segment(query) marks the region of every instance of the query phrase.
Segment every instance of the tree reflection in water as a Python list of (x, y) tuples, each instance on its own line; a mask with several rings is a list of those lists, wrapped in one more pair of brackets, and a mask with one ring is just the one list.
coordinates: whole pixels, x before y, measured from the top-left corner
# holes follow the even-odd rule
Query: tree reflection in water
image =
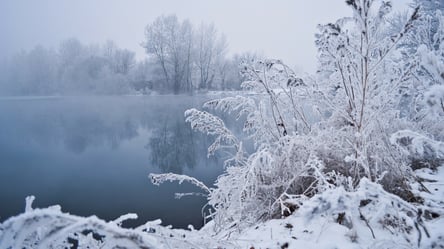
[(183, 167), (193, 168), (196, 163), (196, 153), (194, 137), (195, 135), (189, 126), (183, 125), (183, 122), (175, 121), (170, 122), (166, 119), (160, 128), (156, 128), (146, 147), (150, 151), (152, 164), (157, 166), (164, 172), (170, 172), (179, 174), (183, 173)]

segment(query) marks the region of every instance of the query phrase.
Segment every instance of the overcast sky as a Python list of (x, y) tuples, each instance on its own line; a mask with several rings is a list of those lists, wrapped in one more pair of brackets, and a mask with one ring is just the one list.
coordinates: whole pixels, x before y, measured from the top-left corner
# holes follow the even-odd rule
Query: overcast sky
[[(317, 24), (335, 21), (339, 17), (350, 15), (351, 11), (345, 6), (345, 0), (119, 0), (0, 0), (0, 58), (11, 55), (22, 49), (28, 50), (39, 44), (46, 47), (57, 48), (60, 41), (74, 36), (84, 43), (102, 43), (107, 40), (114, 40), (118, 46), (135, 51), (139, 59), (144, 57), (144, 50), (139, 46), (144, 38), (144, 27), (158, 16), (164, 14), (177, 14), (180, 19), (189, 19), (195, 24), (213, 22), (220, 31), (226, 34), (231, 52), (254, 51), (261, 52), (270, 57), (282, 59), (289, 64), (305, 71), (313, 71), (316, 63), (316, 52), (313, 42)], [(396, 9), (402, 9), (409, 0), (393, 0)]]

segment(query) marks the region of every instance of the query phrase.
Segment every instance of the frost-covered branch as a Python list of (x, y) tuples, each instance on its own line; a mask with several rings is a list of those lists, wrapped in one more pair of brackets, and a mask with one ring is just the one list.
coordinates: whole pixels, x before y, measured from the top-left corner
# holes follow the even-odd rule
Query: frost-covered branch
[(27, 198), (26, 212), (16, 217), (12, 217), (0, 225), (0, 248), (67, 248), (71, 247), (75, 244), (80, 248), (102, 248), (105, 246), (111, 248), (166, 248), (157, 239), (147, 233), (142, 233), (135, 230), (121, 228), (119, 225), (123, 220), (130, 218), (134, 218), (134, 214), (122, 216), (114, 222), (108, 223), (93, 216), (85, 218), (64, 213), (61, 212), (60, 207), (56, 206), (44, 209), (32, 209), (31, 207), (33, 198)]
[(226, 127), (223, 121), (219, 118), (207, 112), (198, 110), (193, 108), (188, 110), (185, 112), (186, 122), (189, 122), (192, 128), (196, 130), (200, 131), (206, 134), (216, 136), (215, 140), (212, 145), (208, 148), (208, 155), (212, 155), (219, 149), (224, 145), (232, 146), (236, 149), (239, 148), (240, 144), (238, 140), (234, 134)]
[(211, 189), (209, 188), (203, 183), (195, 178), (189, 176), (183, 175), (173, 174), (175, 173), (157, 174), (152, 173), (148, 175), (151, 181), (154, 185), (159, 185), (165, 182), (170, 181), (168, 182), (173, 182), (177, 181), (180, 184), (184, 182), (184, 181), (192, 184), (198, 187), (203, 190), (207, 193), (211, 193)]
[(405, 154), (415, 159), (427, 161), (438, 160), (444, 162), (444, 142), (440, 142), (432, 139), (413, 131), (409, 130), (401, 130), (393, 134), (390, 138), (390, 142), (403, 150)]

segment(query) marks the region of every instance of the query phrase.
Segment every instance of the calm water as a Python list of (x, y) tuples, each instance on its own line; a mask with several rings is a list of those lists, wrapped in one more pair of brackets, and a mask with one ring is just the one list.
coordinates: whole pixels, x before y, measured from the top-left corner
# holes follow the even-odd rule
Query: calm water
[(192, 131), (184, 120), (183, 111), (191, 107), (200, 107), (206, 97), (176, 96), (152, 96), (148, 97), (75, 97), (53, 98), (0, 99), (0, 222), (24, 211), (25, 196), (36, 195), (35, 207), (46, 207), (50, 205), (60, 204), (64, 212), (84, 216), (95, 215), (106, 220), (111, 220), (131, 211), (140, 215), (138, 220), (124, 223), (128, 226), (134, 226), (160, 217), (164, 224), (171, 224), (175, 227), (186, 227), (189, 223), (199, 228), (202, 224), (201, 209), (206, 201), (201, 197), (186, 197), (178, 200), (173, 197), (175, 192), (199, 191), (195, 188), (187, 184), (180, 185), (173, 183), (164, 184), (159, 187), (152, 185), (147, 177), (149, 173), (171, 172), (188, 174), (197, 178), (210, 185), (222, 171), (222, 158), (218, 157), (206, 158), (207, 146), (212, 142), (211, 138)]

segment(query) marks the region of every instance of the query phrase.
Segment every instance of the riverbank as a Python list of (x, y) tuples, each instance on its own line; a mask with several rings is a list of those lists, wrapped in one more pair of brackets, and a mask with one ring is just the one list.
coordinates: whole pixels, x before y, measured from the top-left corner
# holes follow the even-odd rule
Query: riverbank
[(428, 169), (421, 169), (414, 171), (421, 182), (412, 185), (414, 192), (424, 199), (421, 205), (406, 202), (396, 196), (384, 191), (380, 185), (371, 182), (364, 178), (355, 192), (348, 192), (341, 188), (332, 189), (315, 196), (308, 200), (290, 216), (283, 219), (274, 219), (260, 224), (256, 224), (242, 231), (228, 229), (218, 233), (214, 233), (214, 224), (210, 222), (200, 230), (194, 230), (191, 226), (186, 230), (162, 226), (160, 220), (152, 221), (134, 229), (125, 228), (121, 226), (124, 220), (138, 218), (135, 214), (124, 215), (111, 222), (106, 222), (94, 216), (88, 217), (81, 217), (62, 212), (59, 206), (37, 209), (31, 208), (34, 197), (28, 197), (25, 212), (0, 224), (0, 248), (35, 248), (47, 248), (70, 244), (80, 246), (88, 245), (92, 248), (119, 246), (123, 248), (295, 248), (438, 248), (444, 247), (444, 201), (444, 164), (435, 171)]

